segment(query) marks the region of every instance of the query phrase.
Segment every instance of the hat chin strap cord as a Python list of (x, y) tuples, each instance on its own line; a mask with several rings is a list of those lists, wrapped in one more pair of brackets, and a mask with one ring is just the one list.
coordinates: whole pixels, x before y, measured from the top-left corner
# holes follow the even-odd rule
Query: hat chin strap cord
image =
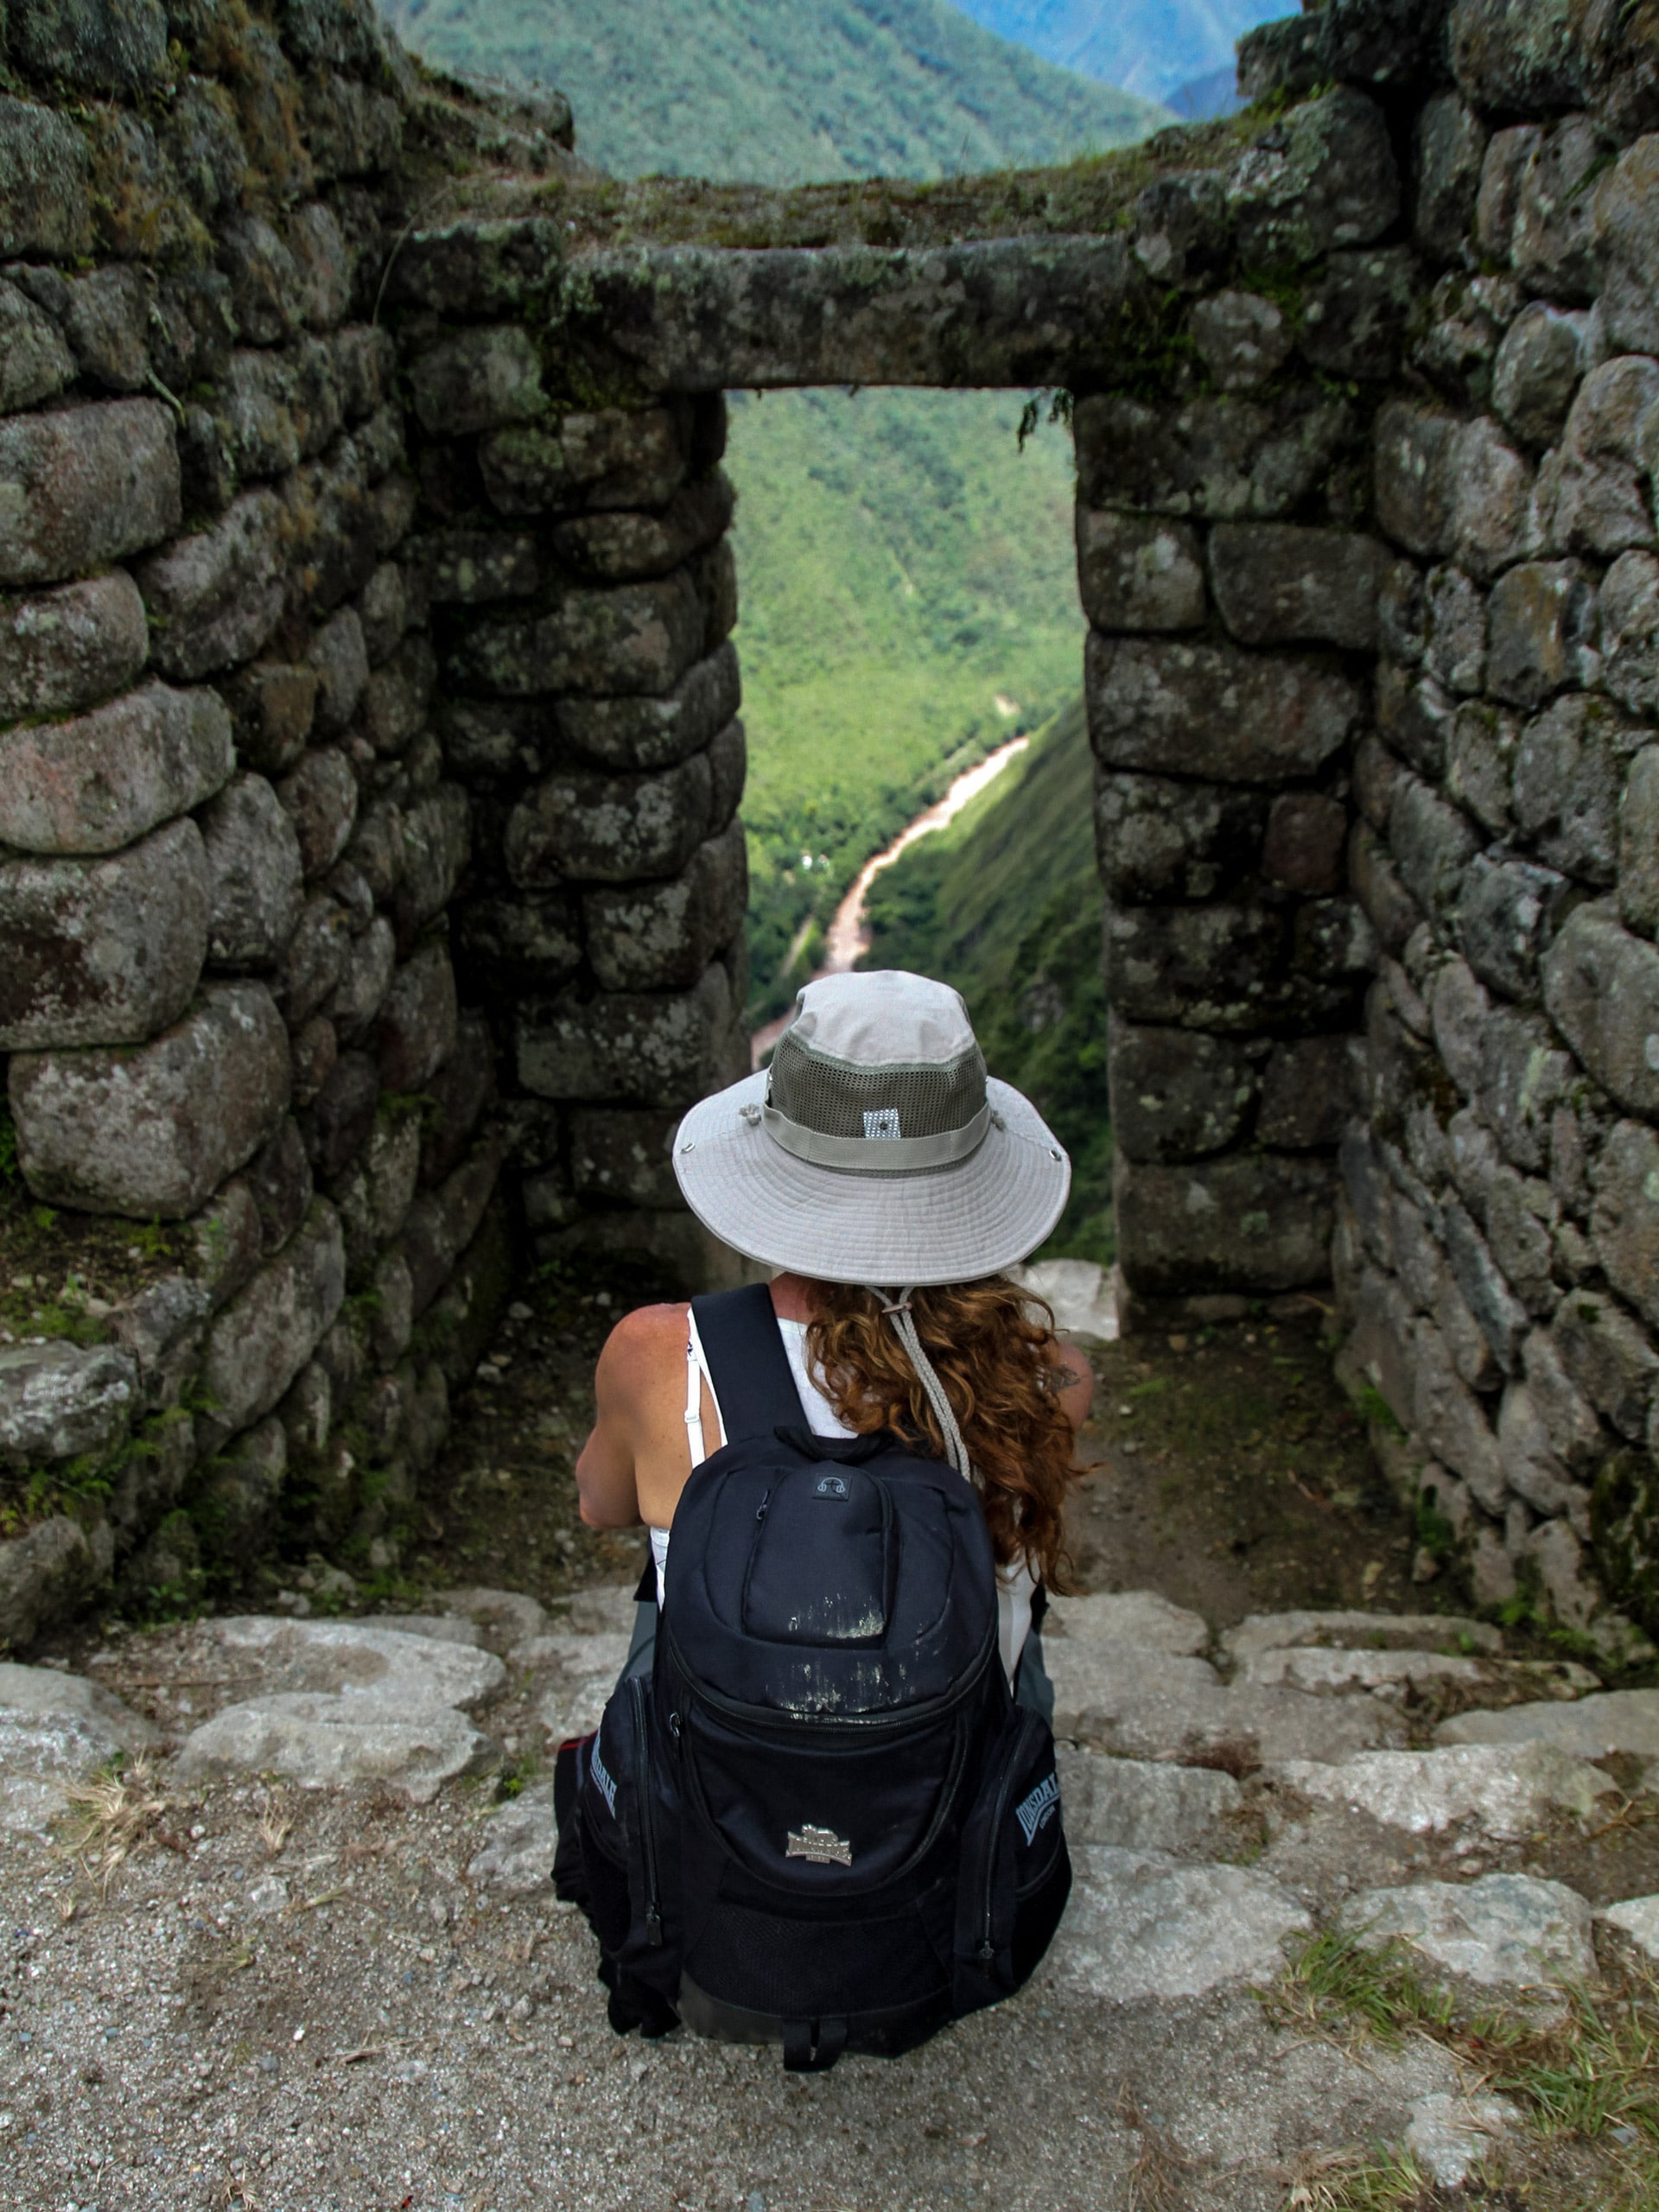
[(894, 1300), (890, 1291), (874, 1286), (865, 1286), (881, 1302), (881, 1312), (890, 1321), (913, 1367), (938, 1421), (953, 1467), (972, 1484), (974, 1471), (960, 1429), (943, 1384), (923, 1347), (913, 1319), (910, 1302), (916, 1286), (903, 1287)]

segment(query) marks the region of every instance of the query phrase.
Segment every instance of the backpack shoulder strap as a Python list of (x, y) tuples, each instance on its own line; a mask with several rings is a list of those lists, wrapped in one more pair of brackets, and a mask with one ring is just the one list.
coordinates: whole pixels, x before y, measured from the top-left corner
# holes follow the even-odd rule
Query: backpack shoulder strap
[(752, 1285), (736, 1290), (700, 1297), (692, 1300), (692, 1310), (729, 1442), (770, 1436), (778, 1427), (799, 1427), (804, 1421), (801, 1402), (766, 1286)]

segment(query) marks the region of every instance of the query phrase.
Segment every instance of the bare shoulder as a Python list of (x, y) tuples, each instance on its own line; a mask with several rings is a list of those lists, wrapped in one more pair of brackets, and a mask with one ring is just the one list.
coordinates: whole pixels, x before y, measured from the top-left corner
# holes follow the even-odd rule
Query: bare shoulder
[(660, 1373), (670, 1358), (683, 1361), (687, 1337), (688, 1305), (683, 1303), (651, 1306), (635, 1309), (623, 1317), (612, 1330), (601, 1355), (599, 1371), (601, 1381), (624, 1387), (641, 1382)]

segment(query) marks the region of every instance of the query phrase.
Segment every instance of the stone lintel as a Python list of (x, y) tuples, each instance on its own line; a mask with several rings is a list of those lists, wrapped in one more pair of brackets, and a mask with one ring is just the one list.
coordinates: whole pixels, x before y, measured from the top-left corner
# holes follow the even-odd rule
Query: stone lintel
[(570, 264), (550, 311), (551, 335), (589, 376), (611, 377), (656, 393), (694, 393), (842, 385), (957, 387), (1071, 385), (1088, 371), (1108, 373), (1131, 274), (1128, 246), (1121, 237), (1018, 238), (890, 251), (863, 245), (746, 251), (684, 245), (605, 251)]

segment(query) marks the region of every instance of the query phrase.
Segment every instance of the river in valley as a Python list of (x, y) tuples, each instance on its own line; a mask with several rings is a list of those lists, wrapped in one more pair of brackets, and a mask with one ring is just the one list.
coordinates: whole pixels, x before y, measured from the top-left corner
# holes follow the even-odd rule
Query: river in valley
[[(813, 977), (852, 970), (869, 947), (869, 931), (865, 910), (868, 893), (875, 878), (919, 839), (944, 829), (1017, 757), (1029, 747), (1030, 738), (1024, 735), (1010, 740), (953, 781), (944, 796), (917, 817), (887, 849), (867, 861), (837, 907), (826, 934), (823, 959)], [(792, 1010), (763, 1027), (752, 1034), (752, 1065), (758, 1069), (794, 1014)]]

